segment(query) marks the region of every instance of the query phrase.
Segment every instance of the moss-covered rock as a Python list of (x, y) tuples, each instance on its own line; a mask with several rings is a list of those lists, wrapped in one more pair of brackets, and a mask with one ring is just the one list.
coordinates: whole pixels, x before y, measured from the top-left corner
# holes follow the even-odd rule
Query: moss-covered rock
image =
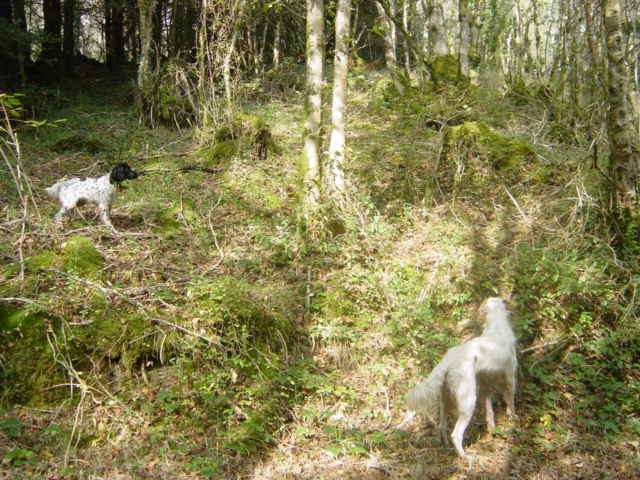
[(278, 292), (269, 292), (232, 277), (224, 278), (198, 285), (190, 293), (195, 302), (192, 306), (195, 314), (201, 319), (206, 319), (207, 327), (211, 334), (220, 337), (222, 342), (235, 351), (244, 351), (249, 348), (260, 346), (278, 351), (282, 346), (282, 341), (287, 339), (293, 334), (293, 324), (274, 300)]
[(0, 307), (0, 331), (8, 331), (23, 327), (30, 327), (39, 320), (38, 314), (28, 309), (22, 308)]
[(56, 363), (47, 338), (47, 330), (54, 325), (45, 315), (29, 308), (21, 308), (5, 307), (0, 309), (0, 343), (3, 347), (3, 360), (0, 364), (0, 382), (3, 386), (0, 390), (0, 404), (15, 403), (36, 405), (59, 400), (61, 395), (67, 393), (62, 389), (53, 389), (48, 387), (65, 382), (66, 374)]
[(455, 187), (462, 188), (467, 188), (480, 185), (487, 181), (494, 180), (498, 174), (502, 181), (511, 178), (517, 178), (525, 165), (534, 158), (535, 153), (530, 145), (525, 141), (499, 134), (483, 123), (477, 122), (465, 122), (460, 125), (450, 127), (445, 131), (443, 147), (438, 170), (438, 180), (443, 190), (449, 190)]
[(104, 267), (104, 259), (101, 253), (97, 249), (89, 238), (83, 237), (75, 236), (69, 238), (63, 243), (61, 247), (62, 265), (65, 271), (73, 272), (85, 275), (95, 275)]
[(56, 268), (60, 267), (62, 260), (60, 256), (56, 253), (52, 251), (46, 250), (37, 254), (26, 259), (25, 262), (27, 268), (33, 270)]
[(460, 65), (457, 57), (449, 54), (436, 57), (430, 62), (432, 82), (438, 86), (445, 84), (453, 84), (468, 83), (469, 79), (460, 73)]
[(226, 163), (236, 156), (238, 149), (238, 141), (231, 139), (220, 141), (203, 147), (199, 150), (198, 155), (204, 164), (212, 168)]

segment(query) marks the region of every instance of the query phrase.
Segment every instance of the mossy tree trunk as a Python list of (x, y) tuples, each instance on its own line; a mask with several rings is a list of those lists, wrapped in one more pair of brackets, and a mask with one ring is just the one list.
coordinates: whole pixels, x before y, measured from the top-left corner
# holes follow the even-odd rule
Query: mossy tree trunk
[(334, 67), (334, 79), (332, 105), (332, 128), (330, 140), (328, 161), (325, 176), (325, 184), (328, 191), (337, 203), (341, 205), (345, 190), (344, 165), (346, 136), (345, 120), (344, 116), (347, 91), (347, 85), (349, 41), (351, 13), (351, 0), (338, 0), (335, 28), (335, 35), (336, 41)]
[(155, 68), (156, 58), (156, 50), (153, 38), (154, 22), (157, 5), (157, 0), (140, 0), (139, 3), (140, 50), (140, 57), (138, 66), (137, 87), (137, 106), (142, 120), (152, 126), (154, 122), (152, 109), (150, 107), (153, 103), (156, 87), (156, 78), (157, 73)]
[(639, 220), (638, 201), (638, 184), (640, 168), (640, 154), (637, 149), (638, 139), (634, 127), (634, 121), (637, 116), (633, 110), (633, 105), (628, 101), (629, 87), (629, 73), (625, 58), (625, 47), (622, 24), (624, 17), (622, 13), (620, 0), (602, 0), (603, 25), (605, 30), (607, 49), (607, 75), (606, 79), (608, 107), (607, 116), (607, 125), (609, 141), (609, 176), (611, 181), (610, 198), (614, 221), (623, 223), (622, 227), (627, 231), (629, 223), (637, 224)]
[(427, 24), (429, 44), (429, 49), (433, 57), (439, 57), (449, 55), (449, 50), (446, 39), (446, 34), (444, 24), (444, 17), (443, 8), (441, 2), (433, 0), (426, 1), (427, 7), (426, 11), (427, 15)]
[(377, 0), (376, 4), (379, 14), (380, 21), (383, 31), (384, 48), (386, 68), (397, 90), (401, 93), (404, 91), (404, 87), (398, 76), (397, 51), (396, 10), (396, 0)]
[(459, 40), (458, 44), (459, 50), (458, 54), (459, 58), (460, 72), (461, 76), (468, 78), (470, 74), (470, 58), (469, 60), (471, 44), (471, 23), (470, 0), (458, 0)]
[(324, 65), (324, 0), (307, 0), (306, 80), (305, 127), (305, 137), (304, 210), (304, 215), (308, 224), (312, 223), (320, 205), (320, 190), (321, 132), (322, 89)]

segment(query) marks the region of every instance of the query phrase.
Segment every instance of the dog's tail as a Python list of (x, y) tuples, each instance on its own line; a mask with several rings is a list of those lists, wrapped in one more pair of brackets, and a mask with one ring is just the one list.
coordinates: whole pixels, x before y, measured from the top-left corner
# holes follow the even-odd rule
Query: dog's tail
[(409, 409), (425, 414), (432, 422), (437, 415), (438, 407), (449, 364), (449, 356), (448, 353), (432, 371), (429, 376), (408, 392), (406, 399)]

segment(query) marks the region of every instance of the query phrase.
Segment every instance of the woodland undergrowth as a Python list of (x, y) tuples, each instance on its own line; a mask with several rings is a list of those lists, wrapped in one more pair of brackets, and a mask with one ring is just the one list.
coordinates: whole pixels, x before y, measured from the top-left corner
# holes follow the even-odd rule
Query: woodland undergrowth
[[(639, 472), (640, 338), (638, 330), (638, 267), (635, 255), (617, 251), (605, 218), (603, 178), (592, 166), (588, 140), (575, 133), (559, 136), (559, 125), (546, 123), (546, 99), (477, 87), (410, 88), (401, 96), (380, 73), (354, 70), (350, 79), (348, 170), (352, 210), (339, 219), (345, 230), (310, 240), (299, 227), (303, 98), (287, 83), (287, 98), (248, 84), (238, 122), (216, 132), (143, 127), (136, 121), (126, 83), (112, 82), (107, 89), (80, 88), (49, 104), (42, 122), (24, 122), (26, 111), (3, 130), (0, 172), (0, 345), (0, 472), (15, 478), (572, 478), (634, 478)], [(474, 424), (466, 440), (476, 462), (466, 465), (438, 441), (434, 429), (417, 422), (405, 424), (404, 393), (435, 365), (446, 349), (469, 337), (455, 325), (473, 316), (484, 297), (499, 295), (509, 299), (519, 342), (518, 420), (507, 422), (499, 415), (499, 431), (491, 440)], [(105, 230), (90, 207), (73, 214), (60, 232), (51, 221), (57, 206), (42, 189), (66, 175), (98, 176), (120, 160), (148, 173), (119, 193), (112, 217), (120, 235)], [(267, 128), (271, 142), (257, 162), (251, 139)], [(9, 101), (11, 109), (36, 102), (27, 96)], [(186, 167), (211, 167), (211, 150), (227, 152), (215, 159), (216, 170)], [(10, 175), (19, 167), (24, 176), (21, 184)]]

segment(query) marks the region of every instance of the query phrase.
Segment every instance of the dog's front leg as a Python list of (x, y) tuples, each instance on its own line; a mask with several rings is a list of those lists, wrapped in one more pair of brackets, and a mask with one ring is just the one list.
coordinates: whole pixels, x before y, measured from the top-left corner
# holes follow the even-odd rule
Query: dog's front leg
[(113, 225), (110, 219), (110, 206), (108, 205), (106, 206), (100, 205), (99, 208), (100, 217), (103, 223), (112, 230), (113, 233), (118, 233), (118, 232)]

